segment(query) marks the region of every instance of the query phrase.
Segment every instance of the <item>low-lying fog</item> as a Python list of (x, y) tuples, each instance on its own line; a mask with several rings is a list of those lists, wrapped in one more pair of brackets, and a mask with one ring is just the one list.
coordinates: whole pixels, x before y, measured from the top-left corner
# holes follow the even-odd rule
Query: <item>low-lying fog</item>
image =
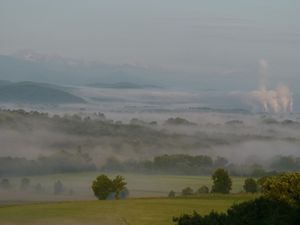
[[(68, 105), (1, 105), (0, 116), (0, 158), (1, 162), (0, 175), (1, 180), (8, 177), (16, 189), (22, 177), (34, 175), (40, 176), (58, 173), (92, 171), (94, 175), (103, 172), (103, 168), (112, 158), (120, 162), (144, 162), (165, 154), (206, 155), (215, 160), (219, 157), (226, 157), (229, 166), (235, 165), (235, 170), (240, 168), (244, 172), (243, 166), (261, 165), (265, 169), (271, 170), (272, 160), (278, 156), (292, 156), (296, 158), (300, 156), (300, 115), (283, 110), (279, 112), (258, 112), (249, 107), (240, 107), (243, 102), (236, 104), (223, 104), (222, 99), (214, 95), (210, 98), (214, 104), (202, 104), (203, 97), (200, 93), (184, 92), (180, 93), (164, 90), (127, 90), (80, 88), (74, 91), (89, 99), (88, 104)], [(31, 178), (37, 182), (42, 181), (47, 191), (43, 194), (36, 195), (33, 188), (31, 194), (25, 193), (0, 191), (0, 200), (15, 201), (26, 200), (69, 200), (93, 198), (90, 188), (91, 174), (88, 180), (72, 183), (73, 181), (64, 180), (68, 189), (64, 196), (53, 196), (52, 190), (53, 184), (60, 176), (53, 175), (51, 183), (43, 178)], [(142, 184), (142, 194), (133, 180), (129, 187), (133, 189), (133, 196), (157, 196), (159, 189), (153, 186), (151, 190), (146, 189), (150, 186)], [(82, 195), (76, 195), (68, 194), (70, 187)], [(163, 193), (158, 194), (165, 196), (171, 186), (166, 186)], [(95, 91), (92, 96), (90, 90)], [(266, 106), (270, 107), (269, 102)]]
[[(14, 125), (2, 121), (0, 125), (0, 137), (1, 147), (0, 156), (7, 156), (35, 158), (41, 155), (48, 155), (57, 150), (69, 150), (76, 149), (79, 145), (85, 151), (89, 152), (96, 163), (100, 163), (108, 157), (115, 156), (119, 159), (145, 159), (164, 154), (176, 154), (180, 153), (193, 154), (205, 154), (211, 156), (223, 156), (236, 163), (243, 163), (250, 158), (260, 160), (268, 159), (276, 155), (300, 155), (299, 147), (300, 135), (298, 131), (300, 127), (300, 121), (297, 114), (283, 114), (279, 115), (232, 112), (221, 112), (216, 110), (198, 109), (186, 109), (163, 111), (158, 111), (137, 106), (129, 108), (105, 108), (105, 120), (111, 123), (121, 123), (125, 125), (134, 123), (133, 118), (137, 120), (138, 125), (144, 126), (150, 131), (164, 132), (170, 135), (174, 134), (179, 135), (180, 148), (167, 141), (156, 139), (162, 143), (146, 143), (147, 133), (141, 138), (128, 135), (124, 141), (124, 134), (108, 135), (90, 133), (82, 123), (75, 129), (83, 130), (76, 133), (53, 124), (52, 121), (43, 121), (43, 119), (31, 117), (25, 119), (17, 116), (13, 118)], [(93, 120), (97, 120), (96, 112), (89, 109), (78, 108), (77, 113), (82, 118), (89, 117)], [(183, 118), (194, 124), (166, 124), (167, 119), (177, 117)], [(73, 106), (72, 110), (59, 113), (63, 117), (67, 117), (76, 111)], [(143, 142), (136, 146), (132, 144), (135, 140)], [(190, 146), (191, 143), (195, 143), (199, 137), (198, 145)], [(49, 111), (50, 117), (57, 113)], [(2, 117), (9, 113), (2, 113)], [(155, 125), (148, 124), (155, 121)]]

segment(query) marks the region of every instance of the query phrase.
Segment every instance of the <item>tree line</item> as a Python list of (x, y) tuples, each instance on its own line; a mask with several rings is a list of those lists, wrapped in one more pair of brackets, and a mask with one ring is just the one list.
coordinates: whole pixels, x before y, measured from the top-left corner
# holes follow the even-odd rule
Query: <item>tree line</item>
[(15, 157), (0, 157), (0, 176), (29, 175), (41, 175), (59, 173), (72, 172), (91, 171), (95, 171), (96, 167), (92, 159), (89, 154), (78, 149), (73, 152), (65, 151), (61, 150), (47, 156), (41, 156), (36, 159), (30, 160), (25, 158)]
[[(103, 174), (96, 178), (93, 182), (91, 187), (95, 195), (99, 200), (103, 200), (108, 199), (109, 196), (114, 196), (115, 199), (120, 199), (120, 195), (125, 195), (129, 192), (126, 186), (127, 184), (124, 177), (118, 175), (114, 178), (110, 179), (107, 175)], [(204, 185), (199, 188), (195, 193), (192, 188), (188, 187), (184, 188), (181, 193), (182, 196), (193, 196), (196, 194), (208, 194), (209, 192), (214, 193), (229, 194), (232, 188), (232, 180), (230, 176), (226, 170), (222, 168), (217, 168), (212, 175), (213, 184), (210, 191), (208, 187)], [(252, 193), (258, 192), (258, 183), (255, 179), (251, 178), (247, 178), (245, 181), (244, 188), (245, 192)], [(171, 198), (176, 197), (175, 191), (171, 190), (167, 196)]]
[[(138, 171), (144, 173), (159, 173), (168, 174), (191, 175), (210, 175), (217, 168), (223, 167), (228, 171), (230, 175), (237, 176), (244, 176), (257, 177), (257, 178), (265, 176), (275, 175), (282, 171), (292, 171), (298, 164), (298, 158), (281, 156), (278, 156), (273, 159), (271, 166), (256, 164), (237, 164), (230, 162), (227, 158), (218, 156), (214, 158), (207, 155), (199, 155), (177, 154), (167, 154), (154, 157), (152, 160), (129, 160), (121, 161), (114, 157), (108, 158), (105, 163), (100, 169), (101, 171), (114, 172), (134, 172)], [(295, 162), (294, 164), (290, 163), (289, 166), (286, 161), (290, 162), (291, 161)]]
[(71, 172), (93, 171), (114, 172), (122, 172), (157, 173), (172, 174), (195, 175), (209, 175), (217, 168), (221, 167), (226, 169), (230, 175), (239, 176), (261, 177), (266, 176), (275, 175), (283, 171), (297, 171), (300, 167), (300, 158), (291, 156), (276, 156), (268, 167), (270, 169), (266, 169), (261, 165), (256, 164), (248, 165), (238, 165), (230, 163), (228, 159), (219, 156), (215, 158), (205, 155), (196, 155), (194, 156), (185, 154), (161, 155), (155, 157), (151, 160), (133, 161), (135, 160), (121, 161), (114, 157), (108, 158), (104, 165), (100, 166), (95, 163), (93, 157), (86, 152), (81, 150), (80, 146), (72, 151), (65, 151), (63, 150), (57, 151), (47, 156), (40, 156), (36, 159), (27, 159), (23, 157), (0, 157), (0, 176), (4, 176), (19, 175), (23, 176), (32, 175), (38, 175)]
[[(19, 187), (14, 186), (10, 181), (10, 179), (6, 178), (4, 178), (0, 179), (0, 191), (6, 191), (10, 192), (19, 190), (17, 191), (32, 193), (42, 194), (46, 193), (46, 190), (44, 186), (40, 183), (33, 184), (29, 178), (25, 177), (20, 180), (20, 182)], [(57, 181), (53, 183), (52, 193), (56, 195), (66, 194), (69, 195), (73, 195), (75, 191), (71, 188), (66, 188), (61, 180), (57, 180)]]
[[(212, 175), (212, 179), (213, 183), (212, 187), (210, 188), (206, 185), (202, 185), (201, 187), (196, 190), (194, 190), (190, 187), (183, 188), (180, 194), (185, 197), (188, 196), (194, 196), (211, 193), (229, 194), (232, 189), (232, 179), (227, 171), (223, 168), (217, 168)], [(266, 178), (262, 178), (258, 180), (250, 177), (245, 179), (244, 183), (243, 188), (246, 193), (255, 193), (260, 191), (260, 183)], [(171, 198), (176, 197), (176, 192), (172, 190), (171, 190), (167, 196)]]

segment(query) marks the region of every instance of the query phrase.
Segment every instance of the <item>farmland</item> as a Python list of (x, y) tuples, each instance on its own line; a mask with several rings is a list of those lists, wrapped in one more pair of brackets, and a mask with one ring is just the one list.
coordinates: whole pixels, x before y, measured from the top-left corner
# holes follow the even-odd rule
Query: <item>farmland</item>
[(151, 224), (164, 225), (173, 224), (172, 220), (173, 216), (178, 216), (184, 213), (191, 213), (195, 210), (201, 213), (207, 213), (212, 210), (219, 211), (225, 211), (231, 204), (251, 199), (256, 195), (242, 194), (218, 195), (208, 194), (191, 198), (177, 198), (173, 199), (163, 198), (141, 198), (116, 201), (86, 201), (70, 202), (48, 203), (39, 203), (23, 205), (4, 206), (0, 208), (0, 224), (16, 225), (55, 224), (75, 225), (79, 224), (92, 225), (120, 225), (124, 224), (137, 225), (153, 225)]

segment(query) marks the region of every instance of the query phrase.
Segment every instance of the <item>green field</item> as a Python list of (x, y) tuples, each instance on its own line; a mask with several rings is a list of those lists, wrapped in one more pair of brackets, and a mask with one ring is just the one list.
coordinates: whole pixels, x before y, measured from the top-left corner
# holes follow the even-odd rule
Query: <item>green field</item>
[(173, 216), (178, 216), (184, 213), (191, 213), (195, 210), (201, 213), (207, 213), (212, 210), (221, 211), (225, 211), (231, 204), (254, 198), (255, 195), (240, 194), (220, 195), (214, 195), (208, 194), (194, 198), (177, 198), (173, 199), (163, 198), (152, 198), (104, 201), (88, 201), (72, 202), (50, 203), (39, 203), (26, 205), (4, 206), (0, 208), (0, 224), (4, 225), (77, 225), (81, 224), (88, 225), (162, 225), (174, 224), (172, 221)]
[[(255, 195), (241, 193), (244, 178), (233, 177), (233, 185), (232, 194), (228, 195), (218, 195), (208, 194), (190, 198), (180, 198), (170, 199), (166, 198), (170, 190), (174, 190), (179, 196), (182, 189), (188, 186), (195, 190), (203, 185), (207, 185), (210, 189), (212, 183), (210, 176), (188, 176), (166, 175), (119, 174), (125, 177), (130, 193), (130, 199), (117, 201), (97, 201), (94, 196), (90, 188), (92, 181), (101, 173), (95, 172), (89, 173), (76, 173), (29, 177), (33, 187), (36, 183), (41, 183), (45, 189), (45, 193), (41, 194), (34, 193), (34, 191), (20, 192), (18, 188), (22, 177), (10, 177), (9, 179), (14, 189), (7, 192), (0, 192), (0, 225), (17, 225), (21, 224), (30, 225), (77, 225), (81, 224), (90, 225), (151, 225), (164, 225), (173, 224), (172, 220), (173, 216), (178, 216), (184, 213), (191, 213), (195, 210), (201, 213), (207, 213), (212, 210), (221, 211), (225, 210), (234, 203), (250, 199), (255, 197)], [(72, 188), (75, 193), (71, 196), (66, 193), (62, 195), (53, 195), (53, 185), (56, 180), (61, 180), (67, 190)], [(112, 177), (118, 174), (107, 174)]]

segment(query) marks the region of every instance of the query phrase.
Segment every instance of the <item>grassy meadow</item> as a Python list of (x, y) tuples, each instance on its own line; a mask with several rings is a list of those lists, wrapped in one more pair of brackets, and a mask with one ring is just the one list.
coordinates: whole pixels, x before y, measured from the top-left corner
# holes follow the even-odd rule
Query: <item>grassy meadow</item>
[(256, 195), (246, 194), (214, 195), (208, 194), (191, 198), (177, 198), (173, 199), (163, 198), (142, 198), (122, 200), (102, 201), (85, 201), (71, 202), (49, 203), (39, 203), (23, 205), (13, 205), (0, 207), (0, 225), (52, 225), (56, 224), (63, 225), (77, 225), (81, 224), (90, 225), (149, 225), (167, 225), (174, 224), (172, 221), (173, 216), (178, 216), (184, 213), (191, 213), (195, 210), (204, 214), (212, 210), (219, 211), (225, 211), (231, 204), (251, 199)]
[[(90, 188), (92, 180), (101, 173), (91, 173), (75, 173), (28, 177), (32, 186), (38, 183), (42, 184), (45, 189), (44, 193), (37, 194), (32, 191), (20, 192), (18, 188), (22, 177), (13, 177), (9, 178), (13, 188), (7, 192), (0, 192), (0, 225), (51, 225), (55, 224), (64, 225), (77, 225), (81, 224), (90, 225), (155, 225), (164, 225), (173, 224), (172, 219), (175, 216), (179, 216), (184, 213), (191, 213), (195, 210), (201, 213), (207, 213), (212, 210), (219, 211), (224, 211), (234, 203), (240, 202), (254, 198), (256, 195), (241, 193), (244, 178), (233, 177), (233, 186), (232, 193), (228, 195), (212, 194), (206, 194), (190, 197), (165, 198), (170, 190), (174, 190), (178, 196), (182, 189), (188, 186), (196, 190), (203, 185), (207, 185), (210, 189), (212, 182), (210, 176), (193, 176), (159, 175), (125, 174), (119, 174), (125, 177), (130, 193), (130, 199), (115, 201), (117, 200), (100, 201), (96, 200)], [(66, 190), (72, 188), (74, 192), (73, 196), (66, 193), (62, 195), (53, 195), (53, 183), (58, 180), (62, 180)], [(108, 174), (112, 177), (118, 174)]]

